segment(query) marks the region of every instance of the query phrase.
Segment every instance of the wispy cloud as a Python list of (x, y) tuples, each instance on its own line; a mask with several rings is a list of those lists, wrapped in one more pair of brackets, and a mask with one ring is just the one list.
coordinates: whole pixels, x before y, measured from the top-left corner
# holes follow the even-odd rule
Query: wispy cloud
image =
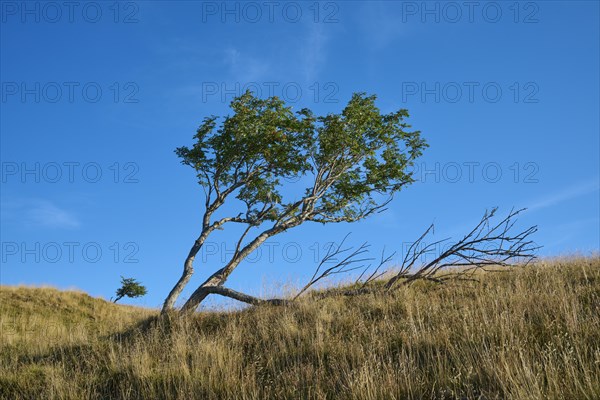
[(256, 82), (266, 78), (270, 71), (270, 66), (268, 62), (263, 59), (259, 59), (241, 51), (236, 48), (230, 47), (225, 50), (223, 61), (229, 69), (235, 80), (243, 83)]
[(304, 77), (307, 83), (315, 80), (321, 66), (325, 61), (325, 46), (327, 41), (327, 37), (324, 31), (323, 24), (310, 24), (308, 34), (301, 51), (301, 57), (302, 61), (301, 66)]
[(2, 210), (2, 219), (6, 222), (15, 222), (30, 228), (36, 228), (40, 227), (44, 228), (61, 229), (75, 229), (80, 227), (81, 223), (74, 213), (58, 206), (48, 200), (31, 199), (20, 201), (3, 201), (1, 206)]
[(528, 207), (528, 211), (533, 211), (555, 206), (562, 203), (588, 194), (599, 191), (600, 189), (599, 179), (596, 178), (592, 180), (583, 182), (578, 184), (547, 195), (534, 201), (532, 205)]

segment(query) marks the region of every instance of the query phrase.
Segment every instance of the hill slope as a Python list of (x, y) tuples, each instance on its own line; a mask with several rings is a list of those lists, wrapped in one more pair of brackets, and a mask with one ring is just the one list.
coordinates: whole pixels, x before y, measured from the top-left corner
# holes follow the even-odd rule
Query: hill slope
[(63, 291), (53, 288), (18, 287), (0, 286), (0, 333), (3, 345), (14, 345), (27, 346), (31, 351), (35, 347), (39, 351), (55, 344), (65, 344), (89, 339), (92, 334), (96, 336), (113, 332), (139, 321), (154, 313), (151, 310), (129, 306), (117, 305), (100, 298), (94, 298), (81, 291)]
[(329, 298), (319, 301), (306, 300), (291, 307), (256, 307), (236, 313), (203, 313), (187, 318), (158, 318), (154, 311), (112, 304), (80, 293), (43, 289), (1, 287), (0, 292), (0, 398), (12, 399), (37, 398), (137, 398), (218, 399), (325, 398), (364, 399), (413, 398), (524, 399), (543, 398), (600, 399), (600, 260), (596, 258), (551, 261), (505, 273), (483, 275), (479, 283), (444, 287), (421, 284), (399, 290), (391, 295), (374, 295), (352, 298)]

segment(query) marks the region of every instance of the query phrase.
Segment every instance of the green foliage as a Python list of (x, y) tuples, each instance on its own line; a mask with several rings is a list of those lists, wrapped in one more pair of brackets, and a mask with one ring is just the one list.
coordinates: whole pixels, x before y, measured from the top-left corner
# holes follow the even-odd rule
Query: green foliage
[[(280, 221), (284, 218), (325, 222), (355, 221), (365, 217), (380, 207), (400, 188), (414, 181), (408, 169), (427, 146), (419, 131), (409, 131), (410, 126), (403, 121), (409, 114), (403, 109), (383, 115), (375, 104), (376, 97), (362, 93), (354, 94), (342, 113), (316, 117), (308, 108), (295, 113), (278, 98), (260, 99), (247, 92), (230, 103), (234, 114), (225, 117), (219, 127), (217, 116), (207, 117), (197, 130), (194, 146), (175, 149), (183, 164), (190, 165), (196, 170), (199, 183), (207, 192), (207, 207), (218, 208), (226, 196), (235, 192), (235, 197), (247, 204), (246, 222)], [(311, 182), (309, 186), (302, 188), (305, 197), (300, 201), (282, 193), (282, 187), (290, 182)], [(312, 179), (300, 179), (308, 175)]]
[(145, 286), (141, 285), (138, 281), (133, 278), (125, 278), (121, 275), (121, 286), (116, 292), (116, 297), (114, 301), (115, 303), (122, 298), (125, 297), (135, 298), (143, 296), (147, 294), (147, 290)]

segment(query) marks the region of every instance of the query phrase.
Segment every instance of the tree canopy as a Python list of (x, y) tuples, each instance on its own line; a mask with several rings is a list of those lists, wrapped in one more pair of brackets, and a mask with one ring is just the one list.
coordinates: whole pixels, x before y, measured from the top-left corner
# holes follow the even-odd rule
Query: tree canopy
[(115, 303), (122, 298), (125, 297), (135, 298), (143, 296), (147, 294), (147, 290), (145, 286), (144, 286), (134, 278), (125, 278), (121, 275), (121, 286), (116, 292), (116, 297), (114, 301)]
[[(427, 146), (419, 131), (411, 131), (404, 119), (408, 117), (408, 111), (403, 109), (383, 115), (375, 104), (376, 97), (363, 94), (354, 94), (342, 113), (316, 117), (309, 109), (303, 109), (295, 113), (278, 98), (260, 99), (247, 92), (230, 103), (235, 115), (225, 117), (221, 126), (217, 127), (217, 116), (206, 117), (194, 136), (195, 142), (191, 148), (181, 147), (176, 150), (183, 163), (191, 166), (197, 171), (198, 181), (207, 191), (207, 206), (212, 210), (237, 189), (235, 197), (247, 204), (247, 214), (238, 222), (289, 221), (298, 219), (321, 222), (357, 221), (382, 205), (377, 195), (391, 195), (414, 180), (407, 169)], [(308, 174), (315, 178), (312, 184), (305, 188), (302, 199), (288, 199), (282, 193), (282, 186), (292, 178)]]

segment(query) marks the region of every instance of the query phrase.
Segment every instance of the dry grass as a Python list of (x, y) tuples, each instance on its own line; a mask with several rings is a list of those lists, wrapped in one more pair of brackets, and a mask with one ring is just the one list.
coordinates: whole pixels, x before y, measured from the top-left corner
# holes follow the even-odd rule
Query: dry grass
[(153, 311), (115, 305), (78, 293), (52, 290), (2, 287), (0, 291), (1, 340), (0, 355), (0, 399), (105, 399), (128, 398), (153, 399), (271, 399), (280, 398), (401, 399), (406, 398), (477, 399), (600, 399), (600, 261), (599, 257), (548, 261), (506, 273), (488, 273), (476, 284), (447, 287), (418, 284), (387, 296), (375, 295), (353, 298), (329, 298), (318, 301), (307, 300), (290, 307), (257, 307), (234, 313), (204, 313), (183, 319), (157, 317)]

